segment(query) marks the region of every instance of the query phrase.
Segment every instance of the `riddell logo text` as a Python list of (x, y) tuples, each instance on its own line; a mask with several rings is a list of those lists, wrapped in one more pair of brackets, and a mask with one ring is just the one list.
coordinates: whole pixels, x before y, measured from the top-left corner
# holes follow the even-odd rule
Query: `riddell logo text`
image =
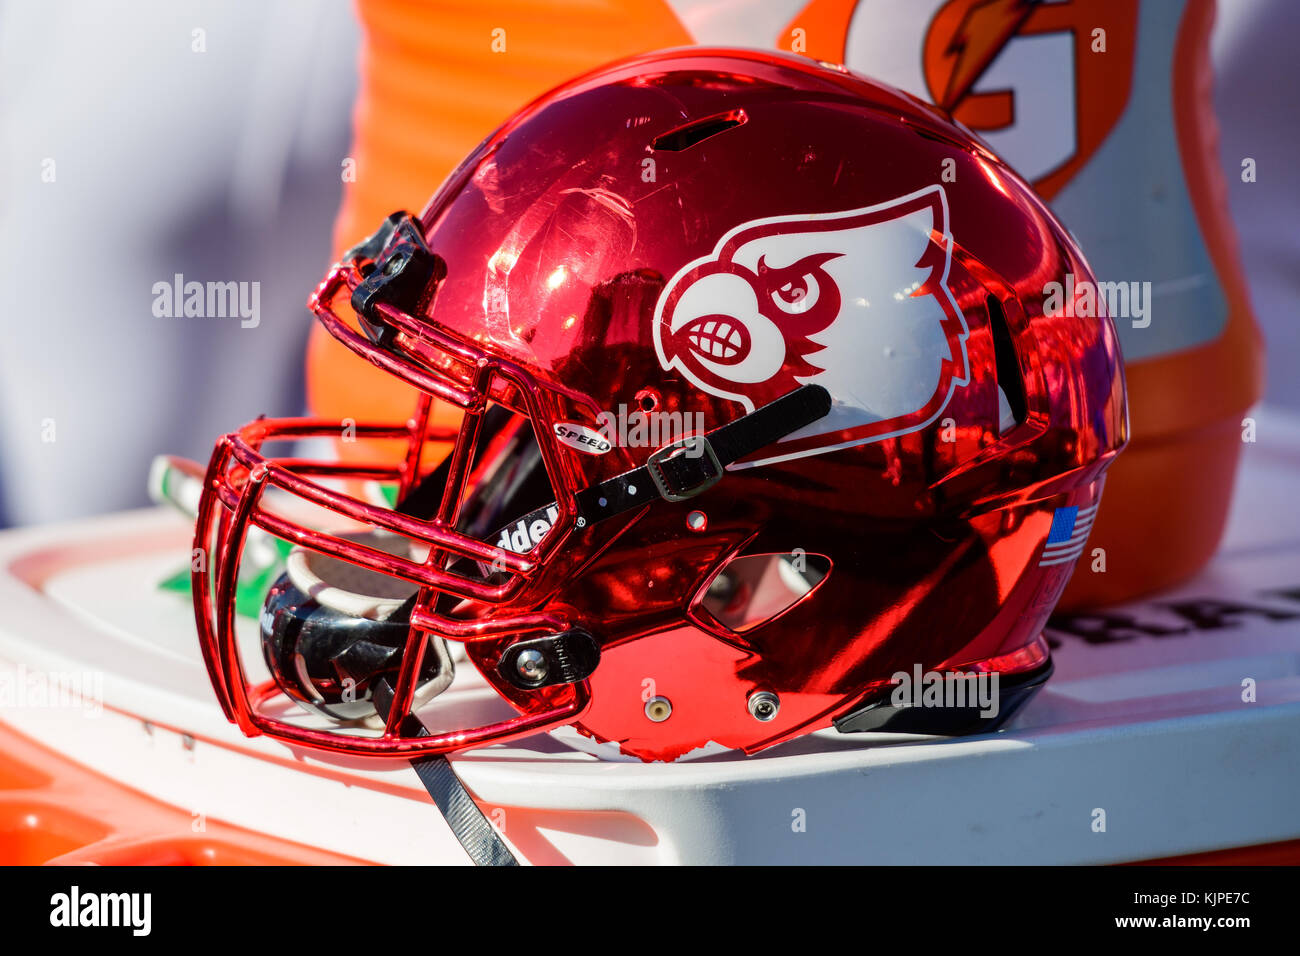
[(534, 512), (502, 530), (496, 543), (496, 547), (518, 554), (525, 554), (538, 544), (550, 530), (558, 517), (558, 508), (554, 505), (550, 505), (542, 512)]

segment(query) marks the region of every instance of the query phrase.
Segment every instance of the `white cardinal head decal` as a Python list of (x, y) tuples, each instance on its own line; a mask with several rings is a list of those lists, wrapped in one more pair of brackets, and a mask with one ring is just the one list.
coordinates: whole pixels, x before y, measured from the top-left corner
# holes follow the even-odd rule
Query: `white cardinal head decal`
[(946, 283), (951, 254), (945, 193), (936, 185), (886, 203), (839, 213), (776, 217), (744, 223), (723, 235), (712, 255), (690, 263), (669, 281), (656, 306), (653, 333), (658, 358), (665, 370), (676, 369), (703, 391), (742, 403), (748, 412), (804, 384), (823, 384), (835, 402), (830, 416), (790, 436), (754, 464), (811, 454), (885, 438), (924, 427), (941, 413), (955, 388), (968, 383), (965, 319)]

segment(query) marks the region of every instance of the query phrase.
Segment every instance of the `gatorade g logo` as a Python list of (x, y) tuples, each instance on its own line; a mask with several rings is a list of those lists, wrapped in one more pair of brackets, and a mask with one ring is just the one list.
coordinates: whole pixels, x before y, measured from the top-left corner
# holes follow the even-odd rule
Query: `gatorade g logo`
[(946, 0), (912, 0), (888, 5), (840, 0), (812, 0), (783, 33), (778, 44), (789, 49), (793, 31), (802, 27), (809, 56), (841, 63), (936, 103), (979, 134), (1044, 196), (1050, 199), (1072, 178), (1105, 140), (1124, 111), (1132, 83), (1138, 0)]

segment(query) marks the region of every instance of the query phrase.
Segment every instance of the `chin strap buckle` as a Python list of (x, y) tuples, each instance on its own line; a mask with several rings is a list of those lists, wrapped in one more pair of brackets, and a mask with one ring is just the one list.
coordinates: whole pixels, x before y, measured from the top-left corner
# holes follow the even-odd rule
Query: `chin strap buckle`
[(688, 436), (654, 451), (647, 459), (646, 468), (660, 496), (666, 501), (675, 502), (687, 500), (707, 490), (723, 478), (725, 469), (712, 445), (705, 435)]
[(679, 502), (693, 498), (717, 484), (726, 473), (727, 466), (784, 438), (828, 414), (833, 402), (824, 386), (804, 385), (704, 435), (688, 436), (652, 452), (643, 466), (583, 489), (576, 494), (579, 515), (588, 524), (650, 503), (656, 499), (648, 492), (651, 486), (664, 501)]

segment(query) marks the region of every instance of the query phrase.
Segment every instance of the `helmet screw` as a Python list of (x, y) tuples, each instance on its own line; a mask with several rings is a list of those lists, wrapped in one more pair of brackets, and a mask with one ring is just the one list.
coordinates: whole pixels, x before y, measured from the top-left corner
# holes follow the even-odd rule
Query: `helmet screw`
[(547, 663), (543, 654), (535, 649), (530, 648), (521, 651), (516, 659), (516, 669), (521, 678), (531, 683), (540, 682), (546, 678), (548, 671)]
[(768, 691), (758, 691), (751, 694), (748, 699), (747, 705), (749, 713), (757, 720), (764, 722), (772, 721), (778, 714), (780, 703), (777, 695)]
[(668, 719), (672, 712), (672, 706), (670, 701), (666, 697), (656, 696), (649, 700), (645, 706), (645, 713), (647, 718), (653, 722), (662, 722)]

